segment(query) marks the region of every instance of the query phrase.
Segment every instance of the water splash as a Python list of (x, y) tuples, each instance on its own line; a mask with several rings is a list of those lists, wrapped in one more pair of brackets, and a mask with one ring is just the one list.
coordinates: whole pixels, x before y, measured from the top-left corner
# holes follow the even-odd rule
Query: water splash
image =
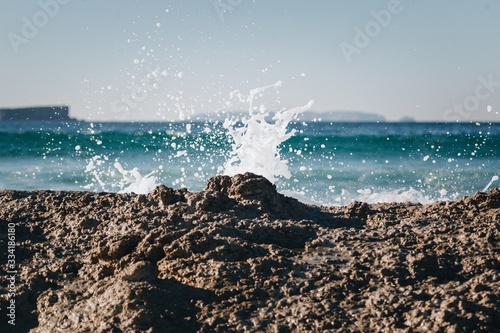
[(107, 156), (96, 155), (91, 158), (88, 163), (84, 172), (89, 175), (92, 180), (93, 181), (88, 184), (82, 187), (85, 189), (90, 189), (93, 187), (99, 187), (106, 192), (107, 186), (106, 182), (103, 178), (102, 171), (100, 171), (100, 167), (108, 160)]
[(420, 190), (410, 187), (409, 189), (405, 188), (390, 190), (384, 190), (374, 191), (370, 189), (360, 189), (353, 193), (346, 189), (342, 189), (340, 195), (327, 199), (321, 197), (317, 197), (315, 193), (310, 193), (287, 190), (279, 192), (285, 195), (296, 199), (303, 203), (318, 206), (346, 206), (355, 201), (365, 202), (369, 204), (398, 202), (396, 203), (409, 202), (424, 204), (429, 204), (438, 201), (442, 201), (453, 200), (459, 197), (458, 193), (449, 194), (447, 190), (443, 189), (431, 194), (426, 194)]
[(497, 176), (493, 176), (491, 180), (486, 186), (483, 190), (482, 192), (486, 192), (491, 186), (494, 182), (498, 180), (500, 178)]
[(144, 176), (140, 173), (137, 167), (127, 171), (116, 159), (112, 169), (109, 165), (106, 169), (106, 165), (109, 159), (106, 155), (96, 155), (90, 159), (86, 167), (85, 173), (87, 173), (91, 179), (91, 182), (83, 187), (85, 189), (90, 189), (110, 192), (127, 193), (147, 194), (153, 191), (155, 187), (159, 185), (155, 176), (153, 177), (154, 171)]
[(424, 204), (429, 204), (438, 201), (454, 200), (457, 196), (455, 193), (450, 195), (446, 189), (442, 189), (431, 195), (427, 195), (420, 190), (411, 187), (408, 189), (404, 189), (373, 191), (370, 189), (364, 189), (356, 190), (357, 194), (352, 194), (345, 190), (342, 190), (342, 195), (336, 198), (336, 204), (347, 205), (353, 201), (362, 201), (370, 204), (379, 203), (402, 202), (412, 202)]
[(141, 175), (137, 167), (130, 170), (125, 170), (119, 162), (115, 162), (114, 166), (124, 178), (120, 181), (120, 185), (125, 188), (118, 193), (129, 193), (133, 192), (139, 194), (147, 194), (152, 192), (156, 186), (160, 185), (159, 184), (156, 179), (153, 175), (155, 173), (154, 171), (144, 176)]
[(262, 105), (258, 108), (254, 106), (254, 100), (256, 95), (272, 87), (280, 87), (283, 83), (279, 81), (274, 84), (258, 88), (251, 90), (249, 96), (245, 99), (239, 91), (232, 92), (231, 97), (237, 96), (241, 100), (249, 104), (249, 116), (245, 117), (241, 120), (242, 126), (237, 127), (238, 119), (226, 120), (223, 125), (234, 142), (230, 153), (230, 157), (224, 165), (224, 173), (232, 176), (239, 173), (252, 172), (261, 175), (265, 177), (274, 183), (280, 177), (290, 178), (291, 174), (288, 168), (288, 161), (280, 157), (279, 145), (283, 142), (287, 140), (295, 134), (295, 130), (287, 130), (287, 125), (301, 113), (311, 108), (314, 102), (312, 100), (304, 106), (288, 109), (283, 109), (275, 113), (270, 122), (271, 113)]

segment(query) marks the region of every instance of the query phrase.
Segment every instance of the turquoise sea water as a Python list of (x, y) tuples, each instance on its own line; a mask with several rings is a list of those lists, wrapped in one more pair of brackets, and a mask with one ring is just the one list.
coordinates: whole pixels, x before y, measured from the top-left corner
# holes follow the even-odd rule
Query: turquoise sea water
[[(287, 161), (292, 176), (289, 180), (282, 177), (276, 182), (279, 191), (299, 197), (302, 201), (323, 204), (347, 204), (354, 199), (371, 202), (390, 201), (411, 201), (423, 203), (469, 195), (484, 189), (494, 177), (500, 175), (500, 124), (478, 123), (340, 123), (313, 122), (290, 124), (289, 128), (295, 128), (298, 132), (280, 146), (280, 157)], [(136, 180), (129, 171), (136, 170), (135, 175), (154, 177), (157, 183), (176, 188), (185, 187), (192, 191), (202, 190), (208, 177), (224, 173), (223, 165), (228, 160), (232, 142), (220, 123), (98, 123), (76, 122), (0, 122), (0, 189), (32, 190), (37, 189), (107, 191), (119, 192), (126, 189)], [(499, 180), (493, 182), (492, 187), (500, 187)]]

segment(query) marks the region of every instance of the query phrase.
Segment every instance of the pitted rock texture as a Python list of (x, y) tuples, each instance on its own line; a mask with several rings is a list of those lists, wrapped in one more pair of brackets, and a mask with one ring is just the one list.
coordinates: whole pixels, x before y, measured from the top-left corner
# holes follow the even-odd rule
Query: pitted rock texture
[(355, 201), (347, 207), (317, 207), (305, 205), (279, 194), (270, 182), (260, 176), (245, 174), (232, 177), (218, 176), (210, 179), (204, 191), (196, 193), (159, 186), (150, 195), (73, 192), (33, 191), (0, 191), (0, 245), (2, 257), (6, 258), (8, 223), (15, 223), (18, 272), (16, 279), (16, 326), (7, 325), (7, 269), (5, 258), (0, 268), (0, 332), (329, 332), (500, 332), (500, 189), (453, 201), (423, 205), (410, 203), (369, 205)]

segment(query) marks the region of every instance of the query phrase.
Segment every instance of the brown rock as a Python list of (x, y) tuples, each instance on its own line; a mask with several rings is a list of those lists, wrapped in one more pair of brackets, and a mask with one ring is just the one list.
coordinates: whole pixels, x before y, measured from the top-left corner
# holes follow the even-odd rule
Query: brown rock
[[(492, 189), (490, 193), (477, 193), (473, 197), (424, 205), (410, 203), (369, 205), (356, 201), (345, 207), (316, 207), (303, 204), (279, 194), (271, 183), (259, 176), (248, 173), (243, 175), (214, 177), (207, 181), (206, 190), (196, 193), (159, 186), (150, 195), (39, 191), (0, 191), (0, 247), (7, 258), (9, 224), (14, 224), (16, 232), (16, 330), (0, 319), (0, 332), (226, 332), (237, 331), (260, 332), (372, 332), (376, 331), (493, 332), (500, 330), (500, 260), (498, 243), (500, 239), (500, 189)], [(7, 295), (8, 268), (5, 264), (0, 267), (0, 288)], [(7, 318), (10, 299), (0, 297), (0, 318)]]

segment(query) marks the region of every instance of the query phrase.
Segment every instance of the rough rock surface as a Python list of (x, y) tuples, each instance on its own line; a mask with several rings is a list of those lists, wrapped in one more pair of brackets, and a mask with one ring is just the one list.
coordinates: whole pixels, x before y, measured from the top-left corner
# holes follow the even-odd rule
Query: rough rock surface
[(6, 259), (2, 259), (0, 270), (0, 332), (7, 332), (271, 332), (421, 332), (500, 332), (500, 189), (453, 201), (423, 205), (410, 203), (369, 205), (355, 202), (347, 207), (315, 207), (305, 205), (277, 193), (274, 186), (262, 177), (246, 174), (232, 177), (218, 176), (209, 180), (204, 191), (196, 193), (159, 186), (149, 195), (39, 191), (0, 191), (0, 244), (2, 258), (6, 258), (8, 223), (15, 223), (17, 275), (16, 280), (16, 326), (8, 325), (7, 270)]

